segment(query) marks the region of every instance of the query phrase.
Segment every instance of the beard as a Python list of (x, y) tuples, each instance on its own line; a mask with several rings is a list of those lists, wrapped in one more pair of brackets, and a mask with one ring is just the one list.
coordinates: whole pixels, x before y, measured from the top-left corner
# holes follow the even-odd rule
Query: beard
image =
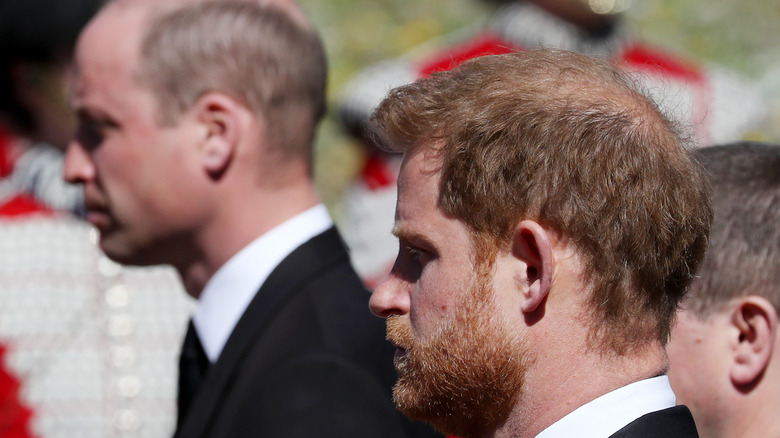
[[(493, 298), (491, 281), (474, 279), (452, 318), (448, 320), (428, 339), (421, 341), (415, 339), (410, 325), (395, 314), (387, 319), (387, 338), (406, 353), (396, 356), (395, 363), (399, 378), (393, 390), (393, 398), (397, 408), (411, 419), (425, 421), (446, 434), (465, 438), (483, 436), (504, 424), (521, 396), (523, 383), (529, 357), (522, 342), (509, 334), (498, 318), (497, 306)], [(491, 278), (486, 275), (479, 277), (486, 279)]]

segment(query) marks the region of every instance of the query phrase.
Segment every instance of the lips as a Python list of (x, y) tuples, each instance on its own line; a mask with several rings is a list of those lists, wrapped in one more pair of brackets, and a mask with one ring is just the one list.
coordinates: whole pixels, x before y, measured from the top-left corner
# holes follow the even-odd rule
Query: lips
[(85, 220), (94, 226), (99, 230), (104, 230), (110, 227), (112, 220), (108, 209), (97, 203), (86, 199), (85, 204), (86, 215), (85, 213)]
[(396, 347), (394, 355), (393, 362), (397, 372), (400, 374), (403, 374), (406, 368), (408, 361), (407, 351), (404, 349)]
[(103, 230), (108, 228), (110, 224), (110, 218), (106, 213), (101, 211), (87, 210), (85, 217), (86, 221), (100, 230)]
[(386, 322), (387, 328), (387, 339), (396, 349), (394, 356), (394, 365), (400, 376), (404, 372), (408, 365), (408, 350), (414, 346), (413, 336), (412, 338), (411, 328), (406, 321), (402, 321), (398, 316), (394, 315), (389, 317)]
[(395, 348), (393, 360), (394, 365), (398, 373), (401, 374), (404, 370), (406, 366), (408, 360), (407, 349), (402, 346), (402, 343), (398, 342), (398, 340), (388, 337), (388, 339)]

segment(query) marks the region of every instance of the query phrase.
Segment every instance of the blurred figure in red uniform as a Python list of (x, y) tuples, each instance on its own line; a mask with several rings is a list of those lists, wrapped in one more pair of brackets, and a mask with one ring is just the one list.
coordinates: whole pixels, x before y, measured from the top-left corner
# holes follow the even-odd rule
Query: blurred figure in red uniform
[(75, 125), (66, 97), (66, 81), (70, 71), (70, 52), (80, 29), (99, 7), (101, 0), (76, 0), (52, 3), (40, 0), (21, 1), (11, 0), (0, 3), (0, 179), (0, 196), (7, 198), (12, 192), (15, 199), (6, 199), (4, 203), (19, 202), (19, 198), (33, 199), (53, 209), (75, 212), (79, 212), (82, 198), (79, 188), (65, 183), (62, 176), (62, 151), (73, 132)]
[(0, 344), (0, 437), (7, 438), (28, 438), (33, 436), (30, 431), (30, 421), (32, 414), (31, 410), (21, 401), (19, 396), (20, 388), (20, 383), (17, 377), (7, 369), (6, 360), (5, 360), (7, 348)]

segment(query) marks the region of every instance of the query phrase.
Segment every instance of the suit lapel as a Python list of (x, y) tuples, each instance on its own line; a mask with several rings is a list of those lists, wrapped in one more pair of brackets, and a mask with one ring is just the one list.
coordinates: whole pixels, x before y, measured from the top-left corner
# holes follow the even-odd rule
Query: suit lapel
[(248, 350), (282, 307), (294, 296), (300, 285), (336, 264), (348, 261), (348, 256), (337, 230), (332, 227), (299, 247), (283, 260), (272, 272), (252, 300), (231, 334), (218, 360), (209, 372), (190, 409), (188, 417), (184, 421), (182, 428), (176, 434), (177, 438), (192, 438), (206, 435), (222, 400), (234, 382), (234, 377)]

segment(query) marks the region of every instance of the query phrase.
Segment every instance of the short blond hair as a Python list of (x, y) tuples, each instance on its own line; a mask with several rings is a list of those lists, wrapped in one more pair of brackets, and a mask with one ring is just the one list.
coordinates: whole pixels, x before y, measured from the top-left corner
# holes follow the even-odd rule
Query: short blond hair
[(161, 124), (171, 124), (203, 94), (214, 91), (226, 93), (239, 100), (267, 122), (267, 138), (272, 148), (284, 156), (304, 155), (311, 160), (313, 138), (317, 124), (324, 114), (327, 67), (322, 43), (314, 31), (272, 4), (266, 5), (256, 1), (224, 0), (186, 3), (153, 19), (142, 41), (141, 56), (137, 72), (139, 81), (151, 89), (158, 99)]

